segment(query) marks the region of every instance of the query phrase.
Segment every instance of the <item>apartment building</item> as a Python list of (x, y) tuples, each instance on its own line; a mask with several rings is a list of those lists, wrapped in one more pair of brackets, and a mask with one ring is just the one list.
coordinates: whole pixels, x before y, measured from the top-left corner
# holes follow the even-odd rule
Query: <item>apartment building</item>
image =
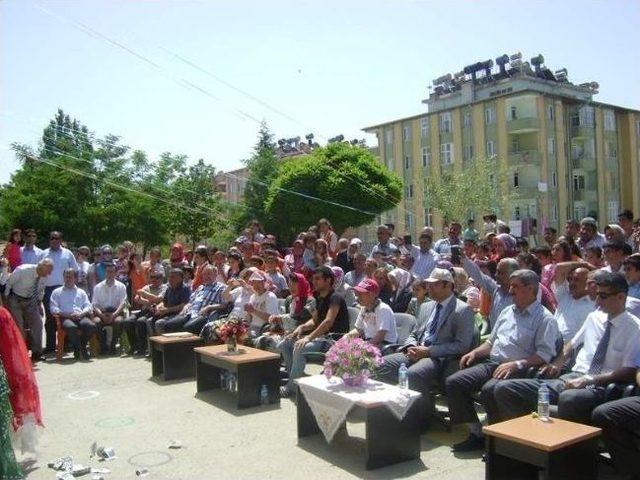
[[(599, 86), (596, 82), (574, 84), (569, 81), (566, 68), (552, 71), (545, 66), (542, 54), (527, 62), (518, 54), (504, 55), (493, 60), (475, 63), (454, 74), (448, 74), (434, 80), (428, 98), (422, 102), (428, 106), (425, 113), (364, 128), (366, 132), (376, 134), (379, 145), (371, 149), (381, 162), (403, 178), (405, 185), (404, 197), (399, 206), (381, 215), (377, 223), (395, 223), (397, 233), (409, 233), (416, 237), (424, 225), (431, 225), (439, 232), (443, 219), (424, 196), (424, 179), (429, 176), (439, 178), (447, 171), (459, 171), (480, 156), (494, 157), (508, 174), (507, 188), (517, 191), (516, 199), (496, 214), (516, 226), (524, 236), (541, 236), (544, 227), (552, 226), (560, 230), (566, 220), (591, 215), (597, 218), (601, 227), (615, 220), (622, 209), (631, 208), (637, 216), (640, 212), (640, 142), (640, 111), (595, 101)], [(375, 240), (374, 225), (359, 229), (358, 233), (367, 243)], [(476, 218), (486, 212), (475, 212)]]

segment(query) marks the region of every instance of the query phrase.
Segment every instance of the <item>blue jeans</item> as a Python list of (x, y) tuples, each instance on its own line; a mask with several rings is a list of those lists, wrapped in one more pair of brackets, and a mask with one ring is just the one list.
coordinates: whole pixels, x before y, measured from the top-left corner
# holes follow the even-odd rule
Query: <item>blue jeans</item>
[(304, 347), (294, 353), (294, 346), (297, 339), (286, 338), (279, 343), (278, 347), (283, 357), (286, 369), (289, 375), (288, 382), (286, 388), (290, 391), (294, 391), (295, 387), (294, 380), (303, 376), (306, 365), (305, 353), (314, 353), (327, 351), (330, 345), (329, 341), (323, 337), (321, 337), (307, 343)]

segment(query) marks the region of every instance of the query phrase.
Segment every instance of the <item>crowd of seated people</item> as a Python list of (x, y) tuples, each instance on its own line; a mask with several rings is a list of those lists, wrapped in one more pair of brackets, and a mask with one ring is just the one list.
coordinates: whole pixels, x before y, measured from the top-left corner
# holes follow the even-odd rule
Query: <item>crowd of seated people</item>
[[(325, 352), (340, 335), (360, 337), (382, 349), (385, 363), (376, 374), (378, 379), (395, 385), (401, 365), (407, 366), (409, 387), (422, 393), (421, 425), (428, 426), (435, 413), (434, 391), (445, 395), (451, 423), (468, 425), (468, 438), (452, 447), (456, 452), (483, 448), (482, 425), (476, 405), (481, 403), (489, 424), (534, 411), (539, 386), (546, 383), (560, 418), (602, 426), (607, 446), (622, 472), (639, 468), (626, 436), (640, 426), (640, 396), (608, 401), (604, 387), (613, 382), (634, 383), (640, 366), (640, 228), (627, 210), (601, 234), (593, 217), (567, 222), (561, 235), (553, 228), (544, 229), (544, 243), (534, 246), (511, 235), (507, 225), (488, 214), (479, 233), (471, 220), (464, 230), (459, 222), (451, 222), (440, 239), (430, 226), (421, 231), (416, 246), (408, 235), (394, 236), (394, 225), (379, 225), (376, 243), (367, 247), (359, 238), (340, 238), (325, 218), (301, 234), (285, 249), (254, 220), (227, 250), (201, 244), (189, 252), (181, 243), (172, 244), (164, 261), (159, 247), (142, 253), (131, 241), (112, 247), (66, 249), (61, 232), (50, 232), (48, 249), (38, 249), (36, 231), (13, 230), (1, 261), (0, 284), (6, 304), (31, 347), (33, 362), (59, 349), (70, 348), (77, 359), (89, 359), (88, 341), (96, 337), (100, 355), (146, 355), (150, 336), (184, 330), (204, 337), (207, 342), (219, 342), (218, 328), (228, 318), (246, 322), (248, 329), (246, 344), (280, 353), (288, 377), (280, 392), (284, 398), (295, 394), (294, 380), (304, 375), (308, 355)], [(396, 314), (409, 314), (416, 321), (412, 331), (400, 338)], [(65, 332), (68, 345), (56, 345), (56, 330)]]

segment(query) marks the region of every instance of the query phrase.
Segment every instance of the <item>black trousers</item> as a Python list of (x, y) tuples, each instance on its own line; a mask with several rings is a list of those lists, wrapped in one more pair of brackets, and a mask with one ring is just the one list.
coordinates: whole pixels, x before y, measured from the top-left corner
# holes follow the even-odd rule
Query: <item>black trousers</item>
[(637, 443), (640, 438), (640, 397), (636, 396), (600, 404), (593, 412), (592, 417), (593, 424), (603, 429), (603, 439), (617, 468), (622, 473), (630, 476), (636, 480), (640, 479), (640, 451)]
[(488, 361), (464, 369), (453, 374), (446, 379), (445, 384), (450, 416), (452, 424), (469, 423), (475, 423), (479, 421), (474, 405), (474, 394), (480, 390), (480, 400), (487, 414), (489, 424), (495, 423), (502, 420), (495, 400), (494, 391), (497, 385), (505, 380), (494, 379), (492, 375), (500, 363)]
[(43, 303), (45, 314), (45, 321), (46, 343), (45, 351), (50, 352), (55, 351), (56, 343), (56, 322), (50, 310), (50, 300), (52, 292), (62, 285), (57, 285), (53, 286), (46, 286), (44, 292)]
[(123, 322), (123, 328), (128, 338), (131, 350), (143, 352), (147, 350), (148, 337), (147, 330), (147, 320), (153, 316), (153, 312), (149, 310), (141, 310), (141, 311), (126, 318)]

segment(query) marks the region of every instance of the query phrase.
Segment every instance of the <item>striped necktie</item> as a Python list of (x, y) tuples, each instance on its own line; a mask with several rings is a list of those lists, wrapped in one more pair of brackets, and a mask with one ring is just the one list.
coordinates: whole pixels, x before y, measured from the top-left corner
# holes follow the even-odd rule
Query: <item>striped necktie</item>
[(35, 305), (39, 304), (39, 289), (40, 277), (36, 275), (34, 284), (32, 288), (32, 291), (29, 297), (29, 303)]
[(603, 336), (599, 342), (595, 352), (589, 369), (588, 374), (600, 374), (603, 368), (610, 337), (611, 327), (611, 322), (607, 320), (605, 330)]
[(431, 322), (429, 325), (428, 331), (425, 337), (423, 337), (422, 345), (430, 345), (435, 337), (436, 336), (442, 305), (441, 303), (438, 303), (436, 307), (435, 313)]

